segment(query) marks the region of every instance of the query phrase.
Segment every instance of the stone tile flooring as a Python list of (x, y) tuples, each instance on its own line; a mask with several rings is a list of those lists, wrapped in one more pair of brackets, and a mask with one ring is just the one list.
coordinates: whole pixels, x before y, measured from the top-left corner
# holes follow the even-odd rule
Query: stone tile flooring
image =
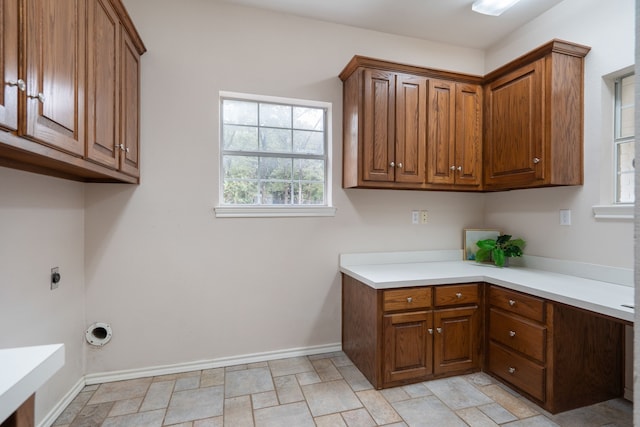
[(548, 427), (552, 426), (581, 427), (632, 427), (632, 403), (619, 399), (555, 415), (551, 415), (485, 374), (478, 373), (376, 391), (345, 355), (340, 352), (271, 361), (89, 386), (85, 387), (54, 423), (57, 427), (150, 427), (159, 426), (202, 427), (332, 427), (404, 426), (447, 427), (467, 426)]

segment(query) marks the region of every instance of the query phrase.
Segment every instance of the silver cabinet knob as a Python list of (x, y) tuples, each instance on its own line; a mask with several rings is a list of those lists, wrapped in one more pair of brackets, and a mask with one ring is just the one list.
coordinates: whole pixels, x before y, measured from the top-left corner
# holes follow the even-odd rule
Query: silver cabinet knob
[(455, 171), (456, 170), (456, 166), (455, 165), (451, 165), (453, 166), (450, 166), (450, 170)]
[(18, 81), (12, 80), (5, 82), (5, 85), (12, 87), (17, 87), (20, 91), (24, 92), (26, 89), (26, 83), (21, 79), (16, 80)]
[(462, 172), (462, 166), (458, 166), (457, 169), (459, 172)]
[(442, 334), (442, 328), (438, 327), (437, 329), (436, 327), (436, 331), (440, 334)]
[(458, 299), (462, 298), (462, 293), (459, 293), (459, 292), (455, 294)]
[(402, 163), (398, 163), (397, 167), (400, 168), (404, 167), (403, 166), (403, 164)]
[(533, 159), (533, 163), (536, 164), (538, 164), (540, 162), (540, 158), (534, 157)]
[(510, 337), (514, 337), (516, 336), (516, 332), (512, 330), (509, 331), (509, 335)]
[(428, 328), (428, 332), (431, 336), (433, 333), (433, 329), (432, 328)]
[(516, 302), (515, 300), (509, 300), (508, 302), (510, 306), (513, 306), (511, 307), (515, 306)]
[(509, 366), (508, 371), (510, 374), (514, 374), (516, 372), (516, 368), (512, 367), (510, 367)]
[(117, 144), (115, 145), (116, 149), (121, 149), (119, 150), (129, 153), (127, 152), (131, 152), (130, 151), (129, 147), (126, 147), (122, 144)]
[(391, 168), (395, 167), (395, 163), (393, 161), (391, 162), (390, 163), (390, 167), (393, 167)]
[(412, 297), (407, 297), (407, 301), (408, 303), (412, 303), (413, 300)]
[(33, 99), (37, 99), (39, 102), (44, 103), (45, 101), (45, 95), (41, 92), (36, 95), (27, 95), (28, 98)]

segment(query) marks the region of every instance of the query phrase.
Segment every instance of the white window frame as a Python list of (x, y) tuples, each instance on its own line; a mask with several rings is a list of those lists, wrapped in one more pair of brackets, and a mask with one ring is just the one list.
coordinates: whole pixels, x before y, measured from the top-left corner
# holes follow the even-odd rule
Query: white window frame
[(326, 139), (325, 160), (325, 205), (232, 205), (223, 203), (224, 191), (222, 135), (222, 114), (220, 110), (218, 116), (219, 122), (219, 163), (219, 171), (218, 175), (219, 181), (219, 190), (218, 205), (214, 208), (215, 216), (219, 218), (281, 217), (324, 217), (335, 216), (336, 209), (333, 207), (332, 188), (332, 103), (328, 102), (260, 95), (224, 91), (220, 91), (218, 104), (221, 109), (222, 99), (234, 99), (250, 101), (319, 108), (326, 109), (326, 122), (325, 135)]
[[(603, 93), (602, 114), (603, 134), (603, 151), (605, 159), (601, 165), (602, 169), (601, 178), (601, 204), (592, 206), (593, 213), (595, 220), (618, 221), (630, 221), (634, 219), (634, 212), (635, 204), (629, 204), (617, 203), (617, 156), (615, 139), (617, 127), (616, 120), (617, 109), (616, 102), (616, 81), (635, 72), (635, 66), (630, 66), (623, 69), (602, 77), (605, 89)], [(636, 74), (636, 87), (638, 83), (638, 78)]]

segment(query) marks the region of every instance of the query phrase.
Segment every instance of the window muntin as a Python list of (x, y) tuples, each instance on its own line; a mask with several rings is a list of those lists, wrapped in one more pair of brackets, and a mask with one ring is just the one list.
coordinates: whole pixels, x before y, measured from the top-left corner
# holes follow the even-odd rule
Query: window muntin
[(222, 185), (220, 201), (221, 206), (276, 206), (280, 207), (319, 206), (329, 206), (328, 187), (329, 148), (328, 143), (328, 104), (308, 101), (254, 97), (242, 95), (238, 96), (221, 96), (221, 177)]
[(635, 99), (635, 75), (631, 74), (618, 78), (615, 82), (615, 120), (614, 143), (615, 173), (616, 171), (615, 184), (615, 203), (620, 204), (633, 204), (635, 200), (634, 190), (635, 170), (635, 125), (634, 121), (635, 109), (634, 101)]

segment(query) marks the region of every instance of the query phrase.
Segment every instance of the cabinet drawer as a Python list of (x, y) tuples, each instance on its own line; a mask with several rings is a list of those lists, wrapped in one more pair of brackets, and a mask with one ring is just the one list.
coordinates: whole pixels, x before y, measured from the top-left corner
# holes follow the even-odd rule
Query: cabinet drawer
[(545, 362), (546, 338), (546, 327), (506, 313), (492, 308), (490, 311), (489, 328), (489, 332), (490, 338), (524, 354), (533, 357), (541, 362)]
[(545, 401), (545, 368), (490, 341), (489, 346), (489, 369), (494, 374), (517, 387), (540, 401)]
[(478, 291), (478, 284), (465, 284), (463, 285), (437, 286), (433, 289), (435, 293), (434, 306), (449, 306), (465, 304), (477, 304), (479, 300)]
[(406, 310), (422, 308), (427, 308), (431, 306), (432, 292), (432, 287), (423, 287), (419, 288), (407, 288), (388, 290), (383, 291), (383, 311)]
[(493, 286), (489, 287), (489, 303), (493, 306), (501, 308), (507, 311), (515, 313), (527, 318), (541, 322), (544, 322), (544, 300), (531, 296)]

